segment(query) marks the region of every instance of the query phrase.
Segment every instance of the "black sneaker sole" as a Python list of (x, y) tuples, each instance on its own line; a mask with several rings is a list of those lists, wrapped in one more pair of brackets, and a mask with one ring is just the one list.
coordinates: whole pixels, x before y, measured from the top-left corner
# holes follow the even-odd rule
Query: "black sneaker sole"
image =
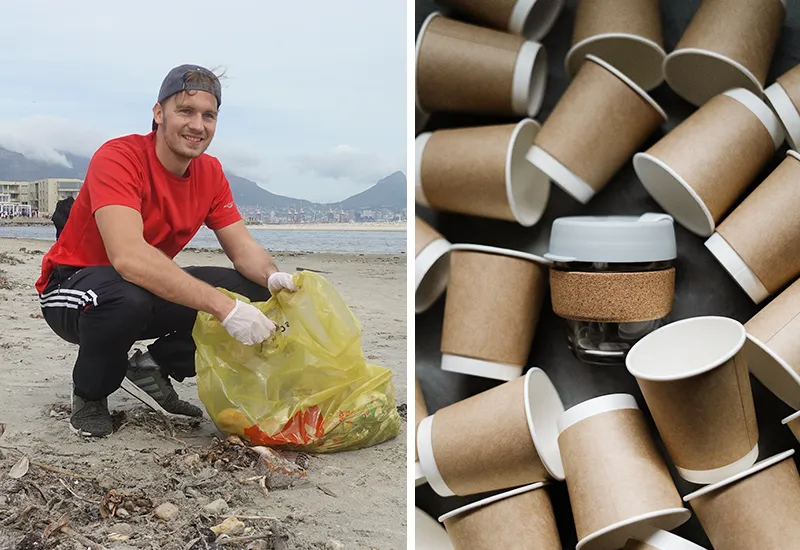
[(91, 432), (87, 432), (74, 427), (70, 421), (68, 424), (71, 432), (76, 435), (83, 438), (94, 439), (98, 439), (105, 438), (113, 434), (113, 430), (107, 434), (99, 435), (92, 434)]

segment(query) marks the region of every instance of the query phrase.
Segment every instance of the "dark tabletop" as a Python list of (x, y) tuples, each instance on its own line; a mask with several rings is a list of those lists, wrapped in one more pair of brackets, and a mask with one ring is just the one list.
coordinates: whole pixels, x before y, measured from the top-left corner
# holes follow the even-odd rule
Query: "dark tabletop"
[[(546, 253), (552, 221), (560, 216), (630, 214), (663, 211), (645, 192), (629, 161), (609, 184), (586, 205), (581, 205), (554, 185), (545, 216), (534, 228), (525, 228), (513, 223), (436, 212), (417, 205), (417, 214), (430, 223), (453, 243), (473, 243), (505, 247), (541, 254)], [(671, 321), (702, 315), (722, 315), (746, 323), (768, 300), (757, 307), (704, 246), (704, 240), (675, 223), (678, 249), (676, 291)], [(642, 410), (648, 411), (636, 381), (624, 367), (597, 367), (580, 363), (567, 348), (561, 320), (553, 314), (548, 297), (544, 305), (527, 365), (541, 367), (552, 379), (567, 408), (596, 396), (620, 392), (634, 394)], [(429, 311), (416, 316), (416, 372), (430, 413), (499, 384), (500, 382), (442, 371), (439, 367), (441, 332), (444, 303), (443, 297)], [(543, 41), (547, 50), (549, 69), (547, 91), (541, 111), (535, 118), (543, 123), (568, 85), (563, 62), (570, 44), (576, 0), (569, 0), (554, 27)], [(780, 420), (794, 412), (751, 377), (760, 433), (760, 460), (796, 446), (797, 442)], [(800, 8), (796, 2), (790, 2), (789, 14), (784, 24), (766, 85), (800, 62)], [(699, 4), (699, 0), (665, 0), (660, 3), (666, 52), (672, 51)], [(663, 84), (650, 93), (668, 113), (670, 119), (640, 150), (646, 149), (696, 109)], [(548, 489), (552, 498), (564, 548), (574, 548), (577, 541), (565, 483), (554, 482)], [(426, 484), (416, 489), (416, 505), (435, 517), (485, 496), (440, 498)], [(475, 117), (434, 114), (425, 130), (513, 121)], [(695, 516), (673, 532), (708, 548), (712, 547)], [(681, 479), (668, 459), (651, 419), (648, 414), (651, 429), (682, 496), (700, 488)], [(430, 0), (416, 0), (416, 33), (426, 17), (438, 7)], [(753, 185), (763, 180), (785, 157), (785, 143)]]

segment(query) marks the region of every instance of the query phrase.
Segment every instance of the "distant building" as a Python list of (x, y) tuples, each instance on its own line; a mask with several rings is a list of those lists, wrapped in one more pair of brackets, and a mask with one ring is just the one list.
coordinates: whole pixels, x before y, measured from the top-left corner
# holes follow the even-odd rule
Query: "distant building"
[(70, 197), (77, 198), (83, 181), (79, 179), (55, 178), (49, 178), (33, 181), (28, 183), (28, 201), (30, 205), (34, 210), (38, 211), (40, 216), (51, 216), (55, 210), (56, 205), (58, 201)]

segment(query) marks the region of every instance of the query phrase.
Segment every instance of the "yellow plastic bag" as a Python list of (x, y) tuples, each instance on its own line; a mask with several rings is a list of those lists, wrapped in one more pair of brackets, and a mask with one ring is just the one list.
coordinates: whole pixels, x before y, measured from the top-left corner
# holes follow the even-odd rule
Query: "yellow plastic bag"
[[(200, 312), (192, 332), (197, 348), (195, 360), (199, 395), (213, 421), (222, 432), (228, 435), (237, 435), (255, 444), (287, 449), (320, 452), (350, 450), (376, 445), (400, 434), (400, 418), (396, 409), (391, 370), (365, 362), (361, 344), (361, 326), (332, 285), (315, 272), (303, 272), (293, 276), (299, 290), (294, 293), (281, 291), (267, 301), (253, 304), (278, 325), (275, 335), (260, 345), (246, 346), (231, 337), (214, 316)], [(248, 302), (245, 297), (223, 290), (229, 296)]]

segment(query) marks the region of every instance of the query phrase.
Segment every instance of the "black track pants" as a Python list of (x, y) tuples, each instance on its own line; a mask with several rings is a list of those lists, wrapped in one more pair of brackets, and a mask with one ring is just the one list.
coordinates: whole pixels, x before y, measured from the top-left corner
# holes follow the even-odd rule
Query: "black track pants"
[[(111, 394), (120, 387), (126, 373), (128, 352), (137, 340), (159, 339), (148, 347), (152, 357), (165, 371), (178, 381), (195, 375), (194, 355), (195, 345), (191, 334), (197, 311), (192, 309), (163, 300), (146, 290), (125, 280), (110, 266), (96, 266), (81, 269), (58, 267), (40, 298), (44, 318), (53, 331), (66, 341), (80, 345), (73, 373), (76, 394), (88, 400), (99, 400)], [(184, 269), (191, 275), (216, 287), (221, 287), (245, 296), (255, 302), (266, 301), (271, 296), (267, 289), (250, 281), (233, 269), (217, 267), (191, 267)]]

